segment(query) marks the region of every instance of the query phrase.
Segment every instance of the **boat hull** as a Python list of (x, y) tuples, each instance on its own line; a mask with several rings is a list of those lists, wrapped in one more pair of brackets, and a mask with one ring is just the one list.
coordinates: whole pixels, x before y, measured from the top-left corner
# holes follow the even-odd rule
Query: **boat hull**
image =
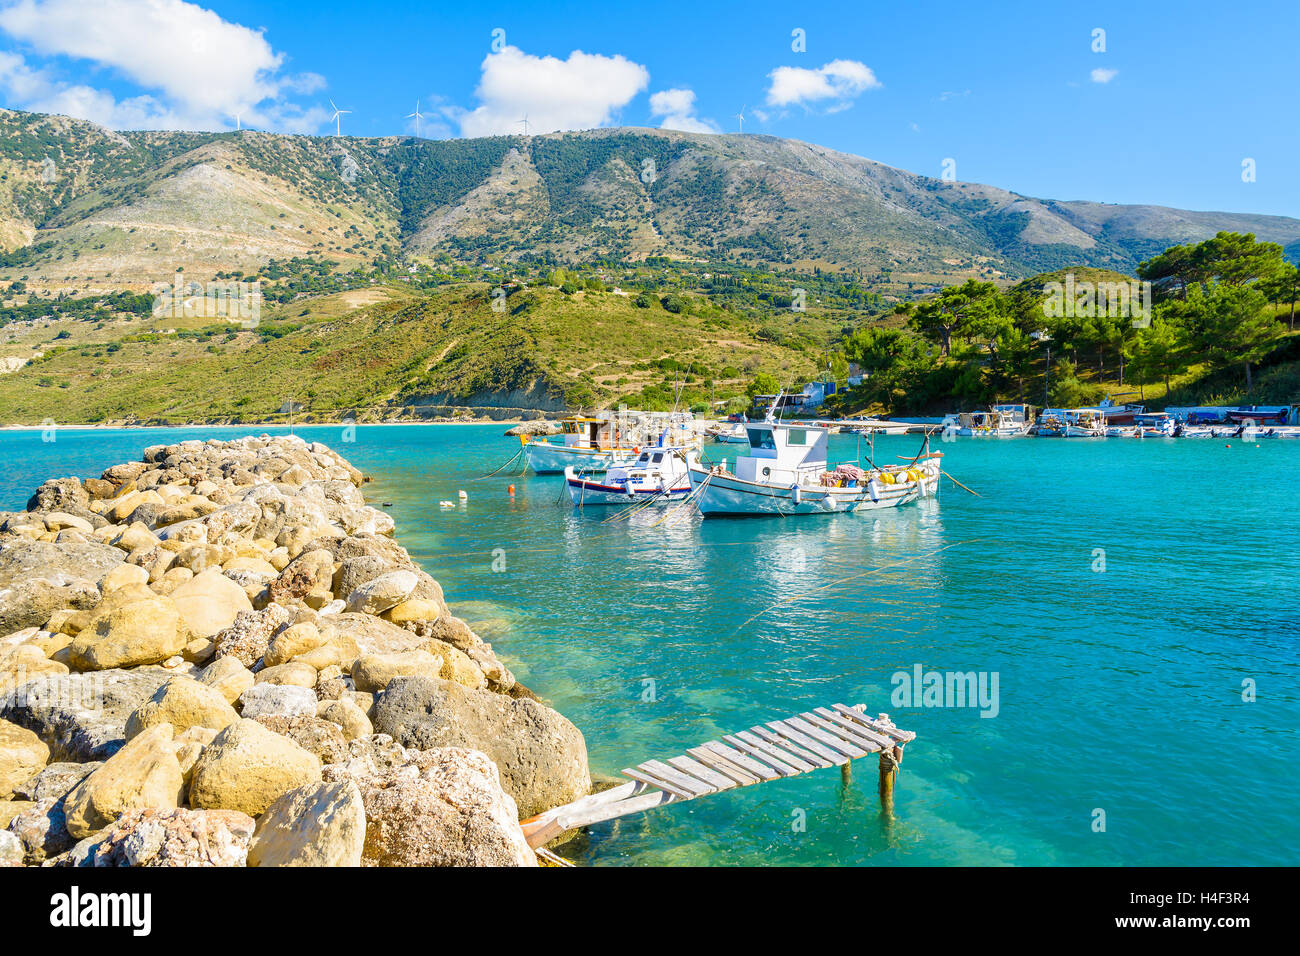
[(567, 489), (574, 504), (581, 506), (625, 506), (633, 504), (664, 504), (685, 498), (691, 491), (690, 483), (682, 483), (665, 491), (658, 487), (630, 487), (625, 483), (612, 484), (585, 477), (578, 477), (571, 468), (565, 471)]
[(562, 474), (566, 467), (573, 467), (581, 472), (596, 473), (604, 472), (615, 461), (631, 457), (636, 453), (633, 448), (592, 449), (563, 446), (541, 441), (534, 441), (523, 445), (524, 456), (530, 468), (537, 474)]
[(928, 473), (924, 479), (897, 484), (874, 482), (865, 487), (851, 488), (799, 488), (797, 496), (794, 489), (748, 482), (728, 475), (715, 474), (698, 467), (692, 467), (689, 472), (692, 489), (697, 495), (697, 508), (703, 515), (777, 515), (824, 514), (894, 508), (938, 493), (938, 472)]

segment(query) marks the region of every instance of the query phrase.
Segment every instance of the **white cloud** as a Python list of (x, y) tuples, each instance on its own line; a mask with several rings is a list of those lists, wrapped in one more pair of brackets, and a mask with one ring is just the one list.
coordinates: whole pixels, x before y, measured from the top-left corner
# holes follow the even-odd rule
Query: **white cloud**
[(711, 120), (700, 118), (695, 115), (695, 94), (691, 89), (675, 88), (652, 94), (650, 98), (650, 111), (652, 116), (663, 117), (661, 128), (687, 132), (708, 133), (719, 133), (718, 125)]
[(476, 94), (481, 104), (472, 110), (448, 110), (448, 115), (459, 123), (462, 135), (470, 137), (521, 132), (521, 119), (527, 114), (530, 132), (538, 133), (593, 128), (609, 124), (618, 110), (649, 85), (649, 70), (621, 55), (609, 56), (573, 51), (566, 60), (530, 55), (511, 45), (486, 56), (481, 65), (482, 75)]
[(1104, 84), (1108, 83), (1120, 72), (1116, 69), (1102, 68), (1096, 68), (1091, 71), (1090, 76), (1091, 81), (1095, 83)]
[(826, 106), (830, 112), (851, 107), (853, 99), (865, 91), (878, 88), (882, 85), (869, 67), (859, 61), (834, 60), (817, 69), (782, 66), (769, 73), (770, 83), (765, 100), (769, 106), (786, 107), (797, 105), (806, 107), (827, 101)]
[(64, 81), (51, 66), (35, 67), (10, 53), (8, 65), (0, 62), (0, 84), (17, 104), (31, 110), (66, 113), (117, 128), (215, 129), (233, 126), (232, 114), (242, 112), (244, 124), (298, 132), (320, 128), (319, 108), (308, 109), (286, 101), (286, 95), (314, 92), (324, 85), (323, 77), (309, 73), (293, 76), (280, 74), (285, 56), (274, 51), (261, 32), (225, 20), (211, 10), (180, 0), (17, 0), (0, 9), (0, 28), (41, 57), (64, 57), (111, 69), (142, 89), (139, 94), (119, 100), (109, 91)]

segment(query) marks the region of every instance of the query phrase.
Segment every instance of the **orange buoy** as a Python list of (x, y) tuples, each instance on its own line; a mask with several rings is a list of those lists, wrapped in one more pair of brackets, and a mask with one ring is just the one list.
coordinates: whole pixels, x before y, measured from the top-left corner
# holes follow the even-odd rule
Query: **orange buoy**
[(508, 486), (508, 493), (511, 497), (515, 495), (515, 485), (512, 484)]

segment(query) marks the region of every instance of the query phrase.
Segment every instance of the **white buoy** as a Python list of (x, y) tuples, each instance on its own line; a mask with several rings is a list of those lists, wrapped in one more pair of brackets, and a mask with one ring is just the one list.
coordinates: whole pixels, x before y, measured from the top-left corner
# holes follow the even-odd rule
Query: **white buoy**
[(469, 498), (465, 490), (461, 490), (458, 492), (458, 496), (461, 501), (465, 501)]
[(455, 503), (449, 500), (444, 500), (440, 502), (440, 507), (445, 508), (455, 508)]

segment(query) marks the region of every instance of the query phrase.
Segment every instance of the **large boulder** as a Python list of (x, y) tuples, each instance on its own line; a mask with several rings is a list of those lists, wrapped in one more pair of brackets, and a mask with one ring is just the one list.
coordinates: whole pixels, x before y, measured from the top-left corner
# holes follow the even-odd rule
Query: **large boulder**
[(8, 831), (16, 836), (22, 845), (25, 862), (31, 865), (38, 864), (69, 849), (76, 842), (68, 830), (63, 799), (46, 798), (30, 804), (12, 818), (8, 825)]
[(130, 740), (148, 728), (160, 724), (170, 724), (177, 735), (192, 727), (204, 727), (219, 731), (239, 719), (239, 715), (218, 689), (204, 684), (190, 677), (178, 676), (169, 680), (158, 689), (151, 698), (130, 715), (125, 726), (125, 739)]
[(125, 725), (129, 715), (149, 699), (162, 684), (174, 675), (163, 668), (144, 667), (131, 670), (113, 670), (40, 678), (15, 688), (0, 698), (0, 717), (25, 727), (37, 734), (50, 749), (54, 760), (77, 762), (107, 759), (125, 743)]
[(102, 762), (93, 761), (85, 763), (57, 762), (49, 764), (14, 790), (15, 797), (22, 800), (37, 802), (48, 799), (57, 800), (62, 798), (87, 776), (102, 765)]
[(317, 701), (316, 693), (311, 689), (293, 685), (263, 684), (256, 684), (244, 692), (239, 699), (242, 715), (247, 718), (266, 716), (315, 716)]
[(203, 752), (194, 768), (189, 791), (190, 804), (195, 807), (239, 810), (254, 817), (260, 815), (278, 798), (289, 790), (321, 780), (320, 760), (287, 738), (263, 727), (256, 720), (242, 719), (223, 730)]
[(357, 690), (364, 692), (382, 691), (394, 677), (411, 676), (440, 677), (443, 666), (443, 659), (420, 649), (405, 652), (389, 654), (370, 654), (359, 657), (352, 666), (351, 673)]
[(274, 636), (293, 620), (293, 613), (287, 608), (272, 603), (261, 610), (246, 610), (239, 613), (229, 625), (215, 635), (217, 657), (233, 656), (249, 669), (255, 667), (267, 651)]
[(240, 611), (252, 611), (252, 604), (244, 590), (217, 568), (208, 568), (171, 591), (170, 596), (191, 631), (198, 637), (211, 637), (231, 625)]
[(356, 588), (347, 595), (347, 611), (378, 615), (404, 602), (418, 584), (418, 578), (412, 570), (397, 570), (381, 574)]
[(537, 866), (536, 858), (526, 841), (518, 822), (518, 808), (500, 784), (497, 767), (482, 753), (455, 747), (411, 754), (412, 762), (391, 771), (361, 781), (367, 832), (361, 861), (368, 866)]
[(73, 865), (100, 867), (136, 866), (153, 867), (241, 867), (245, 865), (255, 821), (246, 814), (235, 810), (171, 809), (148, 809), (126, 812), (94, 842), (81, 851), (85, 855)]
[(80, 670), (105, 670), (159, 663), (181, 653), (192, 638), (177, 607), (168, 597), (154, 597), (127, 603), (92, 617), (88, 625), (76, 635), (70, 647), (70, 661)]
[(45, 624), (53, 612), (62, 608), (91, 608), (101, 597), (96, 582), (125, 559), (122, 552), (106, 544), (15, 540), (0, 542), (0, 634), (7, 634), (29, 626)]
[(248, 866), (357, 866), (361, 864), (366, 834), (366, 822), (362, 794), (355, 783), (349, 780), (335, 783), (313, 783), (287, 792), (270, 805), (258, 821), (248, 854)]
[(218, 658), (204, 668), (197, 678), (199, 682), (216, 690), (228, 703), (232, 704), (239, 699), (241, 695), (256, 683), (255, 675), (234, 656), (227, 656)]
[(585, 741), (580, 731), (559, 713), (532, 699), (514, 699), (488, 691), (471, 689), (450, 681), (424, 677), (393, 677), (376, 704), (373, 720), (376, 732), (391, 735), (400, 745), (421, 750), (458, 746), (486, 753), (500, 770), (502, 786), (516, 801), (521, 814), (527, 817), (587, 795), (591, 786)]
[(338, 633), (353, 640), (362, 654), (389, 654), (422, 649), (428, 641), (411, 631), (369, 614), (347, 612), (329, 616), (327, 619)]
[(276, 733), (283, 735), (314, 755), (324, 764), (337, 763), (347, 756), (347, 744), (342, 728), (331, 721), (316, 716), (260, 716), (254, 718), (259, 724)]
[(7, 720), (0, 720), (0, 799), (7, 800), (13, 795), (15, 790), (43, 769), (49, 761), (50, 753), (49, 747), (33, 732)]
[(173, 730), (169, 724), (159, 724), (141, 732), (72, 790), (64, 800), (68, 831), (77, 839), (85, 838), (108, 825), (126, 811), (150, 807), (175, 809), (183, 800), (184, 778), (172, 744)]

